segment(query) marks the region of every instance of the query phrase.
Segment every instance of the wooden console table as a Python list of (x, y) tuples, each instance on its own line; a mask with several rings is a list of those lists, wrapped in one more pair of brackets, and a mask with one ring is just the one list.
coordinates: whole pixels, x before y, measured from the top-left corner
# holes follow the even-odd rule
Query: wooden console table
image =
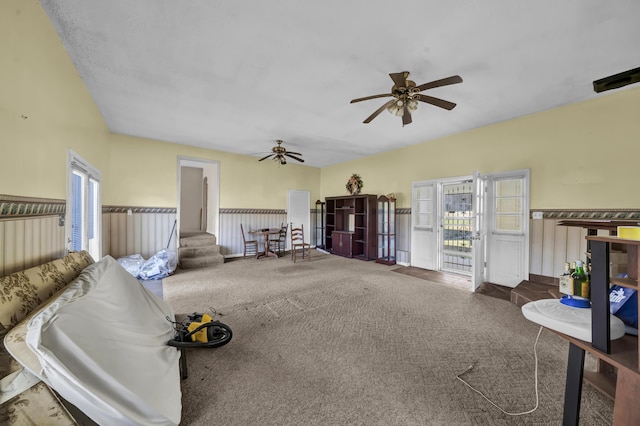
[[(638, 290), (638, 278), (640, 274), (640, 241), (609, 237), (587, 235), (587, 239), (590, 244), (591, 254), (591, 264), (592, 342), (590, 343), (557, 333), (568, 340), (570, 344), (568, 359), (563, 421), (563, 425), (578, 425), (582, 384), (583, 378), (608, 395), (614, 398), (614, 425), (640, 425), (640, 406), (638, 399), (640, 392), (639, 348), (637, 337), (627, 335), (611, 342), (610, 330), (609, 284), (615, 284)], [(627, 267), (629, 278), (611, 278), (609, 268), (609, 253), (612, 244), (625, 246), (628, 258)], [(611, 370), (600, 370), (595, 373), (585, 373), (583, 368), (585, 351), (589, 352), (601, 361), (611, 366)]]

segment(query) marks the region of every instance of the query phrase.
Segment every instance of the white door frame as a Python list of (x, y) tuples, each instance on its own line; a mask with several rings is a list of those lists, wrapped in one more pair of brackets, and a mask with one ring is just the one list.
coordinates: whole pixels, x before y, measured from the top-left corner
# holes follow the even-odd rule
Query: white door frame
[[(486, 197), (486, 268), (486, 280), (496, 284), (514, 288), (523, 280), (529, 279), (529, 245), (530, 177), (530, 169), (518, 170), (485, 175), (487, 188)], [(520, 178), (523, 180), (522, 206), (520, 219), (522, 228), (518, 231), (495, 230), (496, 216), (496, 196), (494, 192), (496, 182), (503, 180)]]
[[(490, 281), (496, 284), (514, 287), (523, 279), (528, 279), (529, 271), (529, 229), (530, 173), (529, 169), (519, 170), (481, 175), (476, 170), (473, 175), (474, 185), (474, 204), (475, 216), (472, 255), (471, 291), (475, 291), (484, 281)], [(426, 269), (441, 270), (441, 251), (439, 247), (442, 237), (442, 184), (469, 179), (464, 177), (412, 182), (411, 252), (411, 265)], [(522, 232), (496, 232), (493, 228), (495, 217), (495, 195), (489, 187), (498, 180), (523, 178), (522, 217)], [(417, 188), (431, 186), (436, 193), (430, 198), (438, 203), (432, 209), (430, 222), (424, 227), (417, 223), (418, 205)], [(495, 247), (509, 245), (517, 247), (517, 251), (500, 250)], [(509, 280), (500, 282), (504, 276), (510, 276)], [(511, 270), (505, 269), (506, 265), (514, 268)], [(506, 254), (513, 257), (506, 260)], [(506, 274), (496, 274), (496, 272), (506, 272)], [(517, 258), (513, 258), (514, 252)]]
[(486, 231), (487, 227), (486, 218), (486, 177), (479, 174), (477, 170), (473, 172), (473, 206), (475, 219), (472, 240), (472, 289), (474, 293), (485, 280), (486, 266)]
[(444, 207), (445, 203), (444, 194), (444, 186), (448, 184), (457, 183), (464, 183), (472, 180), (473, 176), (463, 176), (459, 177), (443, 178), (437, 180), (437, 217), (438, 231), (437, 246), (437, 270), (449, 273), (457, 273), (449, 270), (445, 270), (444, 265), (444, 255), (443, 251), (444, 241), (444, 224), (445, 214)]
[[(101, 172), (78, 154), (72, 150), (68, 148), (67, 163), (67, 192), (65, 222), (66, 246), (68, 251), (72, 251), (73, 233), (73, 180), (74, 172), (87, 179), (88, 183), (92, 181), (97, 182), (97, 192), (94, 196), (94, 200), (89, 200), (89, 185), (86, 185), (82, 198), (82, 241), (81, 245), (83, 250), (87, 250), (96, 261), (102, 257), (102, 212), (101, 193), (102, 189)], [(90, 227), (86, 225), (90, 217), (89, 212), (89, 203), (93, 203), (94, 217), (93, 229), (94, 231), (94, 238), (89, 237)]]
[(220, 162), (217, 160), (201, 159), (191, 157), (177, 156), (177, 197), (176, 220), (176, 228), (175, 247), (179, 247), (180, 223), (181, 176), (181, 166), (203, 168), (203, 176), (207, 178), (208, 186), (207, 202), (208, 204), (206, 210), (208, 216), (206, 221), (207, 225), (206, 231), (216, 236), (217, 240), (220, 241), (220, 221), (219, 217), (220, 201)]
[(427, 180), (412, 182), (411, 236), (411, 242), (410, 265), (421, 268), (436, 270), (438, 263), (437, 251), (438, 232), (439, 228), (437, 225), (437, 180)]

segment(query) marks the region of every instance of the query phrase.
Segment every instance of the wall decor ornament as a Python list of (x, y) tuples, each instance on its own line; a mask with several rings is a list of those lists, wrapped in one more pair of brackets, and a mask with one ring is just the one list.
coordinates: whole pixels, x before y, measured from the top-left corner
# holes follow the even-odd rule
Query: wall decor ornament
[(352, 195), (357, 195), (359, 194), (364, 183), (360, 176), (359, 175), (354, 173), (354, 174), (350, 177), (345, 186), (348, 192)]

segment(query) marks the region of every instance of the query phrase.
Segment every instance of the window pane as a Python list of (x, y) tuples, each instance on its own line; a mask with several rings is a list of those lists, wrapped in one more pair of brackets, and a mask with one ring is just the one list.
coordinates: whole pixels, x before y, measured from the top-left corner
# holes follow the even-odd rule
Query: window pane
[(509, 179), (496, 181), (496, 197), (522, 196), (523, 194), (522, 181), (521, 177), (516, 179)]
[(418, 187), (416, 188), (417, 196), (416, 198), (420, 200), (428, 200), (432, 199), (432, 186), (421, 186), (423, 187)]
[(82, 212), (83, 180), (82, 176), (74, 172), (72, 183), (73, 199), (71, 216), (72, 222), (72, 237), (71, 248), (75, 251), (82, 251)]
[(503, 198), (496, 200), (496, 213), (522, 213), (522, 198)]
[(521, 215), (496, 215), (496, 231), (522, 231), (522, 219)]

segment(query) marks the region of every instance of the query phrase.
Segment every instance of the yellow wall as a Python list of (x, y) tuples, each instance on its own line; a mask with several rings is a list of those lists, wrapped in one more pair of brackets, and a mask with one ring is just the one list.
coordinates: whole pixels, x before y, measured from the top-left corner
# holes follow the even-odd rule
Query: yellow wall
[(1, 0), (0, 8), (0, 194), (62, 199), (66, 198), (66, 177), (67, 149), (71, 148), (103, 172), (103, 180), (108, 181), (108, 131), (91, 97), (68, 56), (58, 36), (40, 5), (36, 0)]
[(640, 208), (640, 192), (633, 189), (640, 180), (640, 169), (638, 162), (640, 145), (640, 87), (609, 94), (603, 94), (592, 100), (558, 108), (408, 147), (324, 168), (321, 172), (321, 196), (346, 195), (345, 184), (351, 174), (358, 173), (364, 181), (363, 193), (380, 194), (395, 192), (398, 198), (398, 207), (411, 207), (411, 183), (415, 181), (471, 175), (475, 169), (482, 173), (493, 173), (527, 168), (531, 170), (531, 209), (595, 209)]
[(256, 158), (113, 134), (109, 132), (94, 102), (72, 63), (57, 34), (38, 2), (33, 0), (1, 0), (0, 5), (0, 124), (0, 194), (61, 199), (66, 199), (66, 179), (67, 149), (71, 148), (102, 172), (102, 201), (104, 205), (177, 207), (177, 156), (219, 160), (220, 164), (221, 208), (287, 208), (287, 189), (307, 190), (311, 192), (312, 204), (319, 196), (320, 169), (292, 164), (282, 167), (271, 162), (258, 163)]
[(119, 135), (113, 135), (111, 139), (111, 193), (107, 195), (111, 205), (132, 205), (170, 207), (177, 207), (177, 156), (220, 161), (220, 207), (226, 208), (286, 209), (288, 189), (293, 189), (310, 191), (312, 204), (319, 196), (320, 169), (292, 164), (281, 166), (271, 161), (258, 162), (258, 158), (227, 153), (223, 152)]

